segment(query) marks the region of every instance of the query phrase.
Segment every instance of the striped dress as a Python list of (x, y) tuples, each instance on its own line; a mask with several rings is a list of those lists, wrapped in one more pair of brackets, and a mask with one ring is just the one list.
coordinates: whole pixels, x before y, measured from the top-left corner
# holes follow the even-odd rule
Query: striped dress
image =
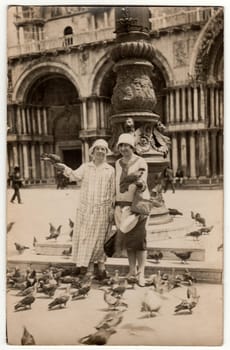
[(113, 167), (106, 163), (96, 166), (93, 162), (89, 162), (82, 165), (76, 170), (66, 167), (64, 173), (67, 176), (72, 180), (81, 181), (81, 185), (79, 203), (77, 210), (76, 221), (73, 237), (73, 260), (77, 266), (85, 266), (87, 267), (90, 262), (104, 262), (105, 258), (104, 249), (104, 243), (109, 224), (109, 216), (115, 194), (115, 172)]

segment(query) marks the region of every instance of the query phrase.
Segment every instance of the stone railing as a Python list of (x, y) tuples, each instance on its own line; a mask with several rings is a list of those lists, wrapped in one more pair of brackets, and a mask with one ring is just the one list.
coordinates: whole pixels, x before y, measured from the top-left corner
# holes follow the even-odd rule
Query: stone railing
[(59, 38), (53, 39), (48, 39), (37, 41), (39, 40), (31, 40), (20, 45), (14, 46), (8, 48), (8, 57), (13, 57), (18, 56), (24, 54), (29, 54), (42, 52), (52, 50), (57, 50), (63, 48), (79, 45), (95, 42), (113, 39), (115, 38), (114, 27), (108, 27), (106, 28), (87, 32), (83, 32), (78, 34), (72, 35), (67, 35)]
[(165, 28), (189, 24), (207, 22), (210, 17), (214, 14), (216, 10), (212, 7), (197, 7), (197, 8), (187, 11), (180, 11), (176, 13), (168, 15), (163, 15), (159, 17), (153, 17), (150, 19), (153, 31), (159, 30)]

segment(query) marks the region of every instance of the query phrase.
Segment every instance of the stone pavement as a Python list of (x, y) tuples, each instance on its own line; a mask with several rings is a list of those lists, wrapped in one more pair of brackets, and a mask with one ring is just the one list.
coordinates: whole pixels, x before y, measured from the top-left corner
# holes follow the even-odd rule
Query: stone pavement
[[(129, 307), (124, 313), (124, 318), (122, 322), (117, 328), (117, 333), (112, 335), (108, 343), (110, 345), (220, 345), (222, 341), (222, 323), (223, 289), (221, 284), (197, 284), (196, 285), (200, 299), (197, 306), (192, 314), (174, 315), (174, 308), (186, 295), (186, 285), (163, 295), (162, 304), (159, 314), (153, 318), (146, 318), (144, 313), (140, 312), (140, 304), (147, 287), (143, 288), (136, 286), (134, 290), (126, 290), (124, 297)], [(95, 325), (106, 315), (107, 307), (103, 299), (103, 292), (98, 289), (94, 284), (88, 298), (76, 301), (69, 301), (66, 309), (48, 311), (47, 306), (50, 300), (39, 295), (32, 306), (32, 310), (18, 312), (14, 312), (14, 306), (20, 298), (15, 295), (17, 291), (11, 290), (7, 293), (7, 327), (9, 344), (19, 345), (22, 333), (23, 325), (27, 326), (29, 331), (34, 335), (37, 345), (76, 345), (80, 337), (95, 332)], [(8, 258), (15, 256), (14, 242), (28, 244), (31, 248), (26, 254), (31, 254), (33, 238), (42, 239), (47, 235), (49, 227), (48, 223), (51, 222), (55, 225), (63, 224), (63, 232), (68, 232), (68, 217), (74, 219), (75, 213), (75, 204), (78, 199), (78, 190), (69, 189), (65, 190), (45, 189), (26, 189), (22, 191), (23, 205), (13, 204), (8, 204), (7, 222), (16, 221), (14, 226), (7, 236)], [(223, 241), (223, 194), (221, 190), (203, 191), (179, 191), (174, 194), (167, 192), (164, 197), (168, 207), (176, 208), (189, 217), (191, 210), (201, 213), (207, 220), (207, 225), (214, 225), (213, 231), (207, 236), (202, 236), (197, 245), (205, 246), (207, 252), (206, 261), (214, 266), (222, 267), (222, 252), (218, 252), (217, 248)], [(10, 189), (7, 196), (11, 195)]]

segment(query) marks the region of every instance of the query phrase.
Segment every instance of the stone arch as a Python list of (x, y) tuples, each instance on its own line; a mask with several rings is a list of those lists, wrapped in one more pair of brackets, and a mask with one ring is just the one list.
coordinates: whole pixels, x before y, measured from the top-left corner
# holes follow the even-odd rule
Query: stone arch
[(155, 49), (155, 55), (152, 60), (152, 63), (158, 67), (162, 73), (163, 76), (165, 80), (166, 84), (167, 87), (171, 85), (174, 80), (174, 76), (173, 71), (169, 64), (167, 60), (159, 50)]
[(93, 96), (94, 95), (95, 95), (99, 96), (102, 83), (108, 73), (111, 72), (114, 65), (114, 63), (111, 59), (109, 55), (109, 53), (106, 53), (97, 63), (94, 68), (92, 74), (91, 80), (89, 86), (89, 90)]
[(27, 95), (30, 88), (34, 83), (37, 79), (44, 75), (51, 74), (59, 74), (64, 76), (72, 82), (76, 89), (78, 93), (79, 99), (81, 96), (81, 88), (80, 90), (81, 83), (78, 78), (75, 74), (68, 66), (58, 62), (43, 62), (31, 67), (27, 67), (27, 68), (21, 75), (18, 79), (15, 85), (13, 94), (12, 99), (13, 101), (23, 103)]
[(224, 20), (223, 10), (222, 8), (217, 11), (215, 15), (210, 18), (199, 35), (194, 48), (192, 57), (190, 63), (189, 70), (189, 74), (197, 79), (202, 81), (207, 78), (209, 57), (213, 46), (217, 43), (217, 38), (223, 34)]

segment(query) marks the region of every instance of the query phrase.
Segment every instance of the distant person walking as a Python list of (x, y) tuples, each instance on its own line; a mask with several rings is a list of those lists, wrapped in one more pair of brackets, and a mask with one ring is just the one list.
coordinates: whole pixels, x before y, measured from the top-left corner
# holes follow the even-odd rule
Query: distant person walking
[(175, 175), (175, 180), (176, 184), (178, 182), (180, 186), (183, 185), (184, 181), (184, 173), (182, 169), (180, 168), (178, 168)]
[(163, 174), (164, 188), (164, 192), (166, 192), (168, 188), (169, 184), (171, 186), (173, 194), (174, 193), (175, 193), (174, 179), (173, 174), (173, 170), (168, 166), (167, 166), (164, 171)]
[(14, 203), (15, 198), (17, 198), (19, 204), (22, 204), (20, 193), (20, 188), (22, 185), (22, 181), (21, 177), (20, 170), (19, 166), (16, 166), (15, 165), (13, 174), (11, 175), (11, 179), (12, 187), (14, 190), (14, 192), (10, 202), (13, 203)]

